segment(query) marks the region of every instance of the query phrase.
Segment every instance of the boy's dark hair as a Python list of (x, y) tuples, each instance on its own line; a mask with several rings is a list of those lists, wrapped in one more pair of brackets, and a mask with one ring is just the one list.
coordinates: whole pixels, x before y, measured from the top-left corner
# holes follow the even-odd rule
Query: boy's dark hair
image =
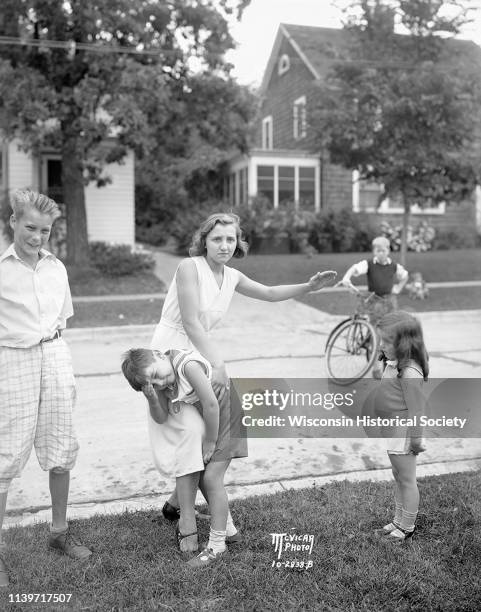
[(134, 348), (136, 349), (131, 349), (122, 355), (121, 369), (125, 377), (131, 386), (136, 391), (141, 391), (142, 387), (146, 382), (145, 371), (155, 360), (152, 350), (141, 348)]

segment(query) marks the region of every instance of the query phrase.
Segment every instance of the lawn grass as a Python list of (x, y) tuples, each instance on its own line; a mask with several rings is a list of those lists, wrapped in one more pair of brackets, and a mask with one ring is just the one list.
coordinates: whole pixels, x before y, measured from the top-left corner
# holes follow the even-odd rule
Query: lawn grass
[[(233, 260), (230, 264), (259, 282), (272, 285), (287, 283), (298, 283), (308, 278), (318, 271), (332, 269), (337, 271), (341, 277), (352, 264), (369, 257), (369, 253), (327, 253), (314, 255), (311, 259), (304, 255), (248, 255), (245, 259)], [(439, 282), (473, 280), (481, 280), (481, 249), (463, 249), (465, 250), (436, 251), (421, 253), (408, 252), (406, 268), (410, 271), (420, 271), (427, 282)], [(365, 284), (365, 277), (359, 277), (359, 284)], [(399, 260), (398, 254), (394, 253), (393, 257), (395, 261)]]
[(146, 293), (157, 293), (165, 290), (165, 285), (151, 272), (140, 272), (132, 275), (122, 276), (108, 276), (103, 274), (94, 268), (80, 268), (72, 266), (67, 266), (70, 287), (73, 296), (88, 296), (107, 295), (114, 294), (118, 295)]
[(68, 328), (77, 328), (111, 326), (120, 325), (118, 326), (145, 324), (157, 324), (160, 319), (163, 302), (162, 299), (148, 298), (150, 299), (117, 301), (87, 302), (74, 302), (74, 316), (68, 320)]
[[(398, 300), (399, 308), (409, 312), (445, 311), (456, 310), (469, 310), (481, 308), (481, 287), (459, 287), (455, 288), (438, 288), (430, 289), (429, 297), (424, 300), (414, 300), (404, 293), (399, 296)], [(356, 309), (356, 297), (347, 291), (343, 292), (336, 292), (312, 294), (308, 294), (298, 298), (299, 301), (322, 311), (338, 315), (351, 315)]]
[[(81, 564), (46, 550), (47, 526), (43, 524), (27, 528), (14, 528), (6, 532), (8, 551), (6, 559), (11, 569), (11, 588), (0, 592), (0, 610), (38, 609), (8, 604), (8, 593), (73, 593), (71, 603), (43, 609), (68, 610), (129, 610), (142, 612), (151, 610), (268, 611), (369, 611), (424, 612), (428, 610), (475, 611), (481, 609), (481, 587), (479, 564), (481, 546), (480, 511), (481, 474), (477, 472), (420, 479), (421, 507), (417, 533), (412, 543), (398, 548), (374, 536), (372, 530), (390, 520), (393, 506), (391, 483), (335, 483), (319, 488), (286, 491), (275, 495), (250, 498), (232, 503), (233, 516), (244, 534), (245, 542), (237, 548), (232, 548), (228, 557), (207, 568), (192, 570), (186, 566), (175, 547), (173, 526), (165, 522), (154, 523), (152, 512), (127, 513), (116, 516), (97, 516), (87, 521), (72, 521), (71, 525), (77, 535), (94, 549), (92, 560)], [(305, 570), (271, 567), (276, 558), (270, 533), (294, 533), (315, 536), (312, 554), (283, 552), (282, 560), (313, 560), (312, 568)], [(201, 539), (207, 536), (208, 523), (198, 522)]]

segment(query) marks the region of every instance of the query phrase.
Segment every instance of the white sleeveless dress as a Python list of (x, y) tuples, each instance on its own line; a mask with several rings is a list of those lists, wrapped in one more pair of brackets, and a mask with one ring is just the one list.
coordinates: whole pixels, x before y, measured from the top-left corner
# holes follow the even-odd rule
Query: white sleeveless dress
[[(161, 425), (155, 422), (149, 414), (148, 419), (149, 437), (155, 465), (163, 475), (176, 477), (204, 470), (202, 455), (202, 439), (205, 430), (203, 420), (195, 406), (182, 403), (182, 408), (176, 414), (170, 414), (166, 422)], [(237, 270), (224, 265), (224, 278), (220, 288), (204, 256), (192, 257), (197, 270), (198, 280), (200, 321), (207, 333), (220, 322), (228, 309), (240, 276)], [(172, 349), (182, 350), (195, 348), (183, 328), (178, 299), (176, 279), (177, 271), (167, 293), (163, 307), (161, 319), (156, 328), (151, 343), (151, 348), (165, 352)]]

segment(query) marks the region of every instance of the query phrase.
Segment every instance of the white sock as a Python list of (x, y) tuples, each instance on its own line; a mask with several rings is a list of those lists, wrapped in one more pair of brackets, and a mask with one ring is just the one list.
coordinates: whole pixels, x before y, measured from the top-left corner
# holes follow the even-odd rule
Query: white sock
[(214, 530), (210, 527), (209, 540), (206, 548), (210, 548), (215, 554), (223, 552), (226, 550), (225, 539), (226, 535), (226, 531)]
[(64, 532), (68, 530), (68, 525), (69, 524), (65, 523), (65, 526), (60, 528), (56, 527), (55, 529), (53, 526), (53, 524), (50, 524), (50, 533), (55, 534), (59, 534)]
[(226, 528), (226, 535), (230, 537), (236, 534), (238, 530), (233, 522), (233, 520), (230, 511), (229, 511), (227, 519)]
[(417, 512), (409, 512), (403, 509), (402, 512), (402, 519), (400, 525), (402, 529), (409, 532), (414, 530), (415, 526), (415, 521), (417, 516)]
[(395, 512), (393, 522), (395, 525), (399, 526), (401, 525), (402, 517), (402, 503), (401, 503), (396, 500), (395, 505)]

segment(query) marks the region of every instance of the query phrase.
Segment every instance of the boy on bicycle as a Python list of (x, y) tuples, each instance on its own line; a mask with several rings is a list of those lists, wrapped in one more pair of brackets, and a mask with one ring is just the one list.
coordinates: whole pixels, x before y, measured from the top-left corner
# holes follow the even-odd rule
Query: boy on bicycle
[[(372, 242), (372, 258), (363, 260), (351, 266), (345, 274), (339, 285), (354, 289), (351, 278), (366, 274), (367, 278), (368, 290), (374, 293), (377, 298), (371, 304), (369, 312), (370, 321), (375, 327), (382, 316), (386, 313), (397, 309), (397, 296), (402, 290), (408, 280), (409, 273), (402, 265), (393, 261), (390, 257), (390, 242), (386, 237), (378, 236)], [(380, 369), (376, 362), (373, 372), (374, 378), (380, 378)]]

